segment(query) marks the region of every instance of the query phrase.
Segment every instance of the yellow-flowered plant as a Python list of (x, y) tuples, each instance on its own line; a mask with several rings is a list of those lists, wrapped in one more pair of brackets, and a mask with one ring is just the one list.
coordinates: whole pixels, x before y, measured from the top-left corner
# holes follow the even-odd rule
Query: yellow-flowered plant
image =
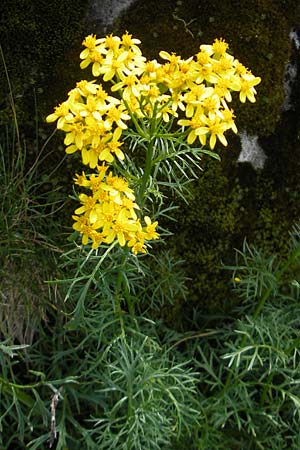
[[(92, 34), (83, 41), (84, 50), (80, 54), (82, 70), (92, 65), (92, 75), (97, 79), (90, 81), (82, 80), (69, 92), (67, 100), (57, 107), (47, 118), (48, 122), (57, 121), (57, 128), (65, 132), (66, 153), (81, 152), (83, 164), (97, 170), (97, 174), (77, 176), (75, 183), (90, 190), (92, 195), (79, 194), (81, 206), (75, 211), (73, 228), (81, 233), (83, 245), (91, 242), (94, 250), (102, 243), (111, 243), (116, 240), (122, 247), (126, 245), (135, 253), (146, 251), (145, 241), (159, 238), (156, 230), (157, 220), (153, 224), (147, 214), (141, 224), (141, 210), (144, 205), (145, 195), (149, 181), (153, 175), (155, 164), (161, 159), (153, 157), (159, 146), (159, 139), (174, 140), (173, 147), (183, 143), (178, 137), (184, 135), (188, 146), (192, 146), (197, 139), (202, 146), (208, 145), (213, 150), (218, 140), (227, 147), (225, 133), (230, 129), (237, 134), (233, 111), (228, 105), (232, 99), (232, 92), (238, 92), (240, 101), (255, 102), (256, 86), (261, 81), (228, 52), (228, 44), (222, 39), (216, 39), (212, 45), (201, 45), (197, 54), (187, 59), (183, 59), (174, 53), (160, 52), (161, 62), (145, 59), (139, 47), (140, 41), (126, 32), (122, 37), (111, 35), (98, 39)], [(125, 179), (113, 174), (113, 167), (125, 160), (123, 141), (130, 131), (140, 138), (146, 153), (145, 166), (142, 170), (140, 180), (135, 182), (137, 198)], [(178, 125), (174, 131), (173, 123)]]

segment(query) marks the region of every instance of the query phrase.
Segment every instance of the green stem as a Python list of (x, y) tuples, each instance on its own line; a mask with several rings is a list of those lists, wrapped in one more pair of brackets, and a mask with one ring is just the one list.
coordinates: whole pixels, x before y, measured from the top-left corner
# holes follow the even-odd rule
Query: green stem
[(125, 329), (123, 316), (124, 314), (121, 307), (121, 301), (123, 297), (126, 301), (127, 306), (129, 314), (132, 322), (134, 322), (135, 314), (134, 304), (131, 297), (127, 282), (125, 278), (126, 270), (126, 265), (128, 258), (128, 249), (124, 249), (124, 253), (120, 267), (117, 279), (116, 290), (116, 309), (119, 315), (120, 319), (121, 328), (123, 338), (125, 335)]
[(130, 116), (135, 128), (139, 135), (145, 139), (148, 137), (145, 130), (140, 126), (138, 121), (136, 117), (132, 112), (127, 101), (122, 97), (122, 99), (126, 107), (127, 111)]
[(142, 177), (137, 197), (138, 197), (138, 203), (141, 208), (144, 206), (145, 196), (145, 194), (147, 187), (149, 179), (151, 173), (153, 156), (154, 141), (153, 137), (149, 142), (146, 155), (146, 159), (144, 172)]
[(116, 310), (118, 314), (121, 328), (121, 334), (122, 338), (125, 338), (125, 328), (124, 323), (123, 312), (121, 306), (121, 289), (123, 278), (122, 268), (123, 264), (122, 265), (119, 271), (117, 279), (116, 292), (115, 298), (116, 306)]
[(148, 137), (148, 145), (146, 153), (146, 159), (144, 171), (143, 175), (141, 179), (141, 182), (139, 190), (138, 195), (139, 206), (142, 208), (144, 204), (145, 198), (145, 194), (153, 165), (154, 145), (157, 134), (158, 127), (157, 122), (157, 104), (154, 105), (153, 112), (153, 116), (150, 122)]
[(134, 303), (132, 300), (127, 284), (124, 287), (124, 296), (126, 300), (128, 308), (128, 310), (131, 320), (134, 321), (135, 316), (135, 312)]
[(268, 392), (270, 391), (270, 387), (271, 387), (274, 374), (272, 372), (268, 377), (266, 383), (264, 384), (262, 394), (260, 400), (260, 405), (262, 408), (264, 404), (267, 397)]
[(4, 394), (8, 394), (13, 397), (14, 392), (19, 401), (31, 409), (34, 405), (34, 399), (29, 395), (22, 391), (25, 389), (31, 389), (36, 386), (30, 386), (32, 385), (27, 386), (17, 385), (8, 381), (3, 378), (0, 378), (0, 385), (1, 389)]

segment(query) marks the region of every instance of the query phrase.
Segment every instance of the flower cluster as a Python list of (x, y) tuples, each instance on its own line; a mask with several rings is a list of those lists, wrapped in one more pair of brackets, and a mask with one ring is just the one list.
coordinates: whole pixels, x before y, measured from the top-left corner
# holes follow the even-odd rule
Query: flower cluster
[(87, 165), (91, 168), (95, 168), (99, 161), (113, 162), (115, 155), (119, 160), (124, 160), (124, 155), (121, 149), (122, 144), (119, 140), (123, 129), (127, 129), (126, 121), (130, 120), (130, 115), (126, 111), (125, 105), (120, 100), (108, 95), (101, 85), (83, 80), (76, 84), (76, 87), (69, 94), (68, 100), (56, 108), (54, 113), (47, 117), (48, 122), (57, 120), (57, 128), (63, 130), (66, 134), (64, 142), (66, 146), (66, 153), (71, 154), (78, 150), (81, 151), (83, 164)]
[[(83, 43), (84, 49), (80, 54), (82, 70), (91, 65), (94, 78), (101, 77), (104, 83), (110, 83), (110, 94), (100, 82), (82, 80), (69, 92), (67, 100), (55, 108), (54, 112), (47, 117), (48, 122), (57, 121), (57, 128), (63, 130), (66, 134), (64, 141), (67, 153), (81, 152), (83, 164), (88, 165), (92, 170), (102, 165), (96, 178), (102, 187), (99, 191), (93, 192), (93, 197), (79, 196), (82, 206), (76, 210), (76, 214), (84, 214), (80, 219), (76, 215), (74, 228), (82, 233), (84, 243), (91, 237), (95, 249), (100, 241), (109, 243), (117, 238), (122, 247), (127, 242), (134, 252), (145, 250), (143, 239), (150, 239), (150, 234), (142, 228), (135, 212), (138, 208), (133, 193), (127, 186), (125, 191), (107, 187), (112, 179), (121, 184), (126, 181), (112, 175), (103, 175), (103, 164), (114, 164), (115, 158), (121, 162), (125, 158), (122, 148), (122, 134), (130, 125), (147, 140), (150, 132), (145, 123), (151, 123), (152, 118), (165, 122), (174, 121), (185, 130), (188, 144), (192, 144), (198, 139), (203, 146), (208, 143), (211, 149), (215, 147), (217, 139), (226, 147), (227, 141), (224, 133), (230, 129), (237, 133), (234, 112), (228, 106), (232, 99), (231, 92), (239, 92), (240, 102), (255, 101), (255, 86), (260, 83), (260, 78), (255, 76), (235, 58), (227, 52), (229, 46), (223, 39), (216, 39), (212, 45), (201, 45), (197, 54), (187, 59), (183, 59), (174, 53), (160, 51), (161, 63), (156, 60), (147, 61), (139, 47), (140, 41), (126, 32), (121, 38), (113, 35), (98, 39), (93, 35), (87, 36)], [(83, 186), (90, 187), (94, 178), (85, 179)], [(148, 216), (146, 220), (147, 227), (153, 227)], [(153, 231), (151, 239), (158, 238), (158, 234)], [(117, 232), (119, 224), (123, 231)], [(114, 216), (114, 222), (108, 218)], [(96, 206), (90, 207), (93, 201)], [(111, 214), (104, 214), (104, 210)]]
[(135, 212), (139, 210), (139, 206), (135, 202), (135, 196), (132, 189), (130, 189), (126, 180), (109, 172), (107, 165), (103, 164), (97, 167), (97, 174), (92, 174), (88, 176), (84, 173), (76, 176), (75, 183), (90, 190), (92, 195), (80, 194), (79, 197), (81, 206), (75, 210), (75, 214), (73, 218), (75, 222), (73, 228), (82, 234), (82, 242), (86, 245), (91, 238), (92, 242), (92, 248), (95, 249), (102, 243), (110, 244), (116, 239), (121, 247), (126, 245), (132, 249), (133, 253), (145, 252), (145, 240), (150, 240), (157, 239), (159, 236), (156, 230), (157, 222), (152, 223), (149, 217), (145, 215), (144, 220), (146, 225), (142, 227), (141, 223)]

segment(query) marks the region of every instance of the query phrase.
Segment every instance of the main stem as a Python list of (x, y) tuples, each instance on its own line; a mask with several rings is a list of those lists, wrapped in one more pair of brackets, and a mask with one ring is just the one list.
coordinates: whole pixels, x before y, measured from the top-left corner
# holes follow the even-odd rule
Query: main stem
[(119, 316), (120, 323), (121, 329), (121, 334), (124, 339), (125, 337), (125, 329), (124, 322), (123, 313), (121, 305), (121, 301), (122, 297), (121, 294), (124, 281), (123, 269), (126, 264), (127, 259), (127, 255), (126, 252), (123, 256), (121, 264), (119, 270), (117, 280), (115, 295), (116, 309)]
[(148, 143), (146, 154), (146, 158), (144, 172), (142, 177), (138, 195), (139, 206), (142, 208), (144, 205), (145, 198), (145, 194), (147, 187), (152, 168), (154, 150), (154, 146), (156, 137), (157, 129), (157, 116), (156, 118), (157, 110), (157, 106), (155, 103), (153, 110), (153, 115), (150, 121), (149, 132), (147, 133)]
[(125, 337), (124, 313), (123, 313), (121, 305), (122, 299), (124, 299), (126, 303), (128, 308), (128, 312), (132, 322), (134, 322), (135, 312), (134, 303), (132, 299), (126, 278), (126, 268), (128, 257), (128, 249), (124, 249), (124, 254), (122, 260), (117, 278), (117, 281), (115, 294), (116, 310), (119, 316), (121, 328), (122, 336)]
[(141, 179), (141, 183), (138, 192), (137, 197), (138, 195), (138, 203), (141, 209), (142, 208), (143, 208), (145, 200), (145, 194), (147, 187), (149, 178), (151, 173), (152, 165), (153, 153), (154, 141), (154, 137), (150, 136), (149, 142), (146, 155), (146, 159), (144, 171), (143, 175)]

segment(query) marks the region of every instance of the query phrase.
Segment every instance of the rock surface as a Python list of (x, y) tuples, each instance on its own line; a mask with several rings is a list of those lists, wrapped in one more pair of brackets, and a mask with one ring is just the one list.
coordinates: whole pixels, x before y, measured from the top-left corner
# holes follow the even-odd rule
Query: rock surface
[(137, 0), (93, 0), (90, 2), (90, 6), (87, 17), (88, 21), (93, 22), (95, 26), (96, 32), (101, 31), (105, 33), (109, 30), (113, 23), (127, 8), (133, 4)]

